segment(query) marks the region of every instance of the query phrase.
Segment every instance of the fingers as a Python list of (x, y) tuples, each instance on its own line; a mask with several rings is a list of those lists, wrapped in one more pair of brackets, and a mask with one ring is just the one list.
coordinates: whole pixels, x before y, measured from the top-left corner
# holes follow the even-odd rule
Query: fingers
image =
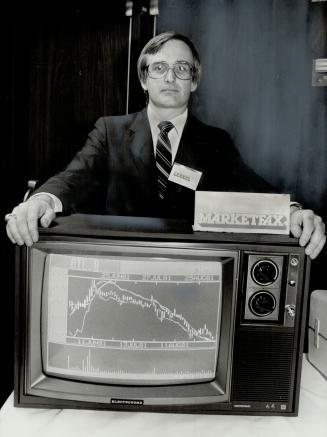
[(311, 249), (306, 248), (306, 254), (310, 256), (311, 259), (315, 259), (319, 254), (323, 248), (326, 242), (326, 236), (324, 236), (322, 240), (323, 241), (320, 241), (316, 247), (311, 250)]
[[(23, 204), (23, 203), (14, 208), (12, 213), (13, 217), (8, 220), (6, 228), (7, 234), (11, 241), (16, 244), (21, 245), (25, 244), (30, 247), (34, 241), (37, 241), (38, 235), (37, 230), (32, 236), (30, 231), (29, 226), (33, 229), (37, 229), (37, 215), (36, 211), (33, 212), (33, 210), (37, 209), (37, 205), (33, 204), (32, 205), (28, 203)], [(34, 217), (35, 224), (32, 223)], [(28, 219), (30, 223), (28, 225)]]
[(43, 215), (40, 220), (40, 223), (42, 227), (48, 227), (54, 219), (55, 219), (56, 215), (54, 211), (51, 207), (48, 207)]
[(22, 209), (20, 204), (18, 207), (14, 208), (13, 213), (15, 217), (13, 220), (9, 220), (7, 224), (7, 232), (10, 232), (13, 238), (19, 246), (25, 244), (31, 246), (33, 242), (28, 232), (27, 224), (25, 218), (24, 214), (22, 213), (23, 207)]
[[(306, 210), (297, 210), (292, 212), (290, 218), (290, 229), (293, 236), (300, 239), (302, 237), (300, 244), (301, 246), (305, 245), (310, 238), (311, 233), (309, 233), (308, 228), (310, 221), (308, 217), (312, 211)], [(312, 220), (312, 224), (311, 228), (313, 228), (313, 218)]]
[(325, 225), (322, 220), (320, 216), (315, 216), (314, 219), (314, 228), (309, 242), (306, 247), (305, 252), (311, 259), (315, 259), (317, 257), (324, 246), (326, 242), (325, 227)]
[(54, 218), (55, 214), (49, 202), (43, 199), (35, 198), (23, 203), (22, 203), (13, 209), (12, 213), (6, 216), (7, 221), (6, 230), (8, 237), (12, 243), (20, 245), (27, 244), (25, 245), (30, 246), (39, 239), (38, 228), (38, 220), (40, 217), (42, 226), (48, 226)]
[(299, 239), (299, 243), (302, 247), (306, 247), (305, 252), (312, 259), (316, 258), (322, 249), (326, 242), (325, 225), (322, 220), (320, 216), (315, 215), (313, 211), (309, 210), (298, 210), (291, 215), (291, 231), (293, 235)]
[(296, 223), (291, 224), (291, 231), (292, 235), (296, 238), (300, 238), (302, 231), (302, 226), (300, 224)]
[(314, 220), (315, 216), (312, 210), (304, 210), (303, 212), (302, 210), (303, 215), (302, 230), (299, 241), (300, 246), (304, 247), (308, 244), (311, 238), (313, 231), (314, 233), (315, 225)]
[(312, 210), (298, 210), (291, 214), (291, 219), (290, 223), (291, 233), (297, 238), (299, 238), (299, 242), (300, 246), (306, 246), (309, 241), (314, 230), (314, 218), (315, 216)]
[[(6, 228), (7, 235), (10, 240), (13, 244), (16, 244), (17, 242), (13, 235), (12, 234), (11, 230), (9, 229), (8, 222)], [(5, 219), (7, 220), (7, 215)], [(12, 218), (15, 219), (15, 217)], [(9, 218), (8, 219), (9, 221)]]

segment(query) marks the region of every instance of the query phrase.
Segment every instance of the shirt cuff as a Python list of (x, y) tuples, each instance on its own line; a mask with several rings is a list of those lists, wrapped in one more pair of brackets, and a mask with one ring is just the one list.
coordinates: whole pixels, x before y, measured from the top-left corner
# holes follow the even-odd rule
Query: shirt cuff
[(55, 213), (59, 213), (63, 211), (63, 206), (61, 200), (56, 196), (50, 193), (46, 192), (40, 192), (31, 196), (30, 198), (39, 196), (40, 195), (46, 195), (52, 199), (54, 207), (54, 211)]
[(300, 203), (293, 201), (291, 202), (290, 203), (290, 208), (293, 208), (291, 207), (298, 209), (298, 210), (302, 210), (303, 208), (303, 207)]

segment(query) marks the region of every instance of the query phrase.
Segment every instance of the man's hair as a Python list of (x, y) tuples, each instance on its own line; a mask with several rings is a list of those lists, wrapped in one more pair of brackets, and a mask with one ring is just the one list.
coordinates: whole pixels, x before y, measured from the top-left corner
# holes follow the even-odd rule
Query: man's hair
[(142, 83), (146, 80), (147, 74), (147, 55), (152, 55), (158, 53), (161, 49), (163, 45), (167, 42), (171, 40), (179, 40), (185, 43), (190, 49), (192, 53), (193, 57), (193, 68), (192, 81), (197, 84), (199, 83), (201, 75), (201, 66), (200, 59), (198, 53), (193, 44), (186, 36), (170, 31), (158, 35), (151, 39), (144, 47), (138, 59), (137, 64), (137, 70), (139, 79)]

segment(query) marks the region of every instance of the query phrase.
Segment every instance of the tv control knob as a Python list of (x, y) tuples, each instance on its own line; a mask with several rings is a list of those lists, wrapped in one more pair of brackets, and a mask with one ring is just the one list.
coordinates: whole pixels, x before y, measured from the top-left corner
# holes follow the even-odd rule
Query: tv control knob
[(249, 308), (251, 312), (255, 315), (259, 317), (264, 317), (269, 315), (273, 312), (276, 307), (276, 300), (273, 294), (264, 290), (262, 290), (257, 292), (252, 295), (249, 301)]
[(285, 306), (286, 312), (289, 317), (294, 318), (296, 313), (295, 310), (295, 305), (291, 304)]
[(293, 257), (290, 262), (291, 264), (292, 265), (290, 266), (297, 267), (299, 263), (299, 260), (298, 259)]
[(264, 286), (270, 285), (275, 282), (279, 274), (277, 265), (271, 260), (267, 259), (263, 259), (256, 262), (253, 266), (251, 270), (251, 275), (253, 280), (258, 284)]

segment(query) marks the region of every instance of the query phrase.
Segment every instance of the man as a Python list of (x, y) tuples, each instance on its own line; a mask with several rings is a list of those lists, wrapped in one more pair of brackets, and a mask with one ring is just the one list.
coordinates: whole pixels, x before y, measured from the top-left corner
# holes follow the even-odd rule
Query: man
[[(84, 147), (64, 171), (51, 178), (27, 201), (17, 206), (6, 216), (8, 236), (13, 243), (31, 245), (38, 240), (37, 222), (39, 218), (41, 226), (48, 227), (57, 212), (70, 213), (84, 210), (88, 201), (104, 190), (101, 213), (118, 215), (153, 216), (193, 219), (194, 207), (194, 191), (167, 180), (173, 164), (179, 164), (203, 173), (196, 189), (210, 191), (274, 192), (273, 188), (243, 163), (228, 134), (223, 130), (205, 125), (188, 113), (188, 105), (191, 93), (197, 89), (201, 74), (201, 67), (199, 57), (192, 43), (184, 36), (169, 31), (152, 39), (144, 48), (138, 60), (138, 72), (141, 85), (148, 98), (147, 108), (138, 113), (123, 116), (99, 118)], [(301, 210), (296, 206), (291, 209), (291, 233), (300, 239), (300, 245), (306, 246), (306, 253), (315, 259), (325, 243), (325, 226), (321, 219), (310, 210)]]

